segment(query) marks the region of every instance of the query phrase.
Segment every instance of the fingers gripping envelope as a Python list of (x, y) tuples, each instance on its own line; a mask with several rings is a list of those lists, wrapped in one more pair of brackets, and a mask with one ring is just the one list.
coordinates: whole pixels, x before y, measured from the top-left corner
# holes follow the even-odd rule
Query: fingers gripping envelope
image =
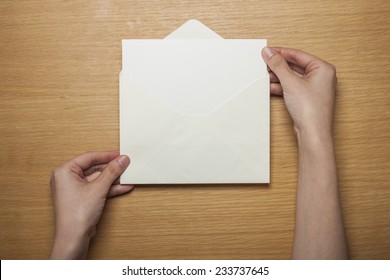
[(120, 153), (129, 155), (132, 163), (122, 175), (120, 180), (122, 184), (189, 184), (210, 183), (269, 183), (269, 76), (264, 62), (261, 57), (261, 49), (266, 46), (266, 40), (248, 39), (224, 39), (197, 20), (190, 20), (163, 40), (122, 40), (122, 70), (120, 76)]

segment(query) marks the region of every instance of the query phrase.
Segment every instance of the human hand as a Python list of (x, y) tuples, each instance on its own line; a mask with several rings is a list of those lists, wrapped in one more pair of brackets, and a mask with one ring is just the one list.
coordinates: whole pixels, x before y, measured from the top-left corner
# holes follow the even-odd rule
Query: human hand
[(298, 135), (303, 132), (311, 131), (307, 134), (312, 134), (317, 132), (322, 133), (332, 134), (333, 114), (337, 80), (335, 67), (332, 65), (314, 56), (298, 50), (285, 48), (271, 48), (267, 47), (262, 50), (262, 55), (270, 70), (270, 90), (271, 94), (280, 95), (284, 97), (285, 103), (294, 123), (294, 129)]
[(348, 259), (348, 247), (345, 234), (338, 190), (337, 172), (332, 135), (333, 114), (337, 80), (334, 66), (316, 57), (298, 50), (283, 48), (263, 48), (262, 55), (269, 68), (270, 74), (270, 94), (282, 95), (288, 110), (294, 122), (294, 128), (297, 134), (299, 150), (299, 169), (297, 193), (296, 224), (293, 251), (293, 259)]
[(85, 258), (88, 250), (89, 242), (96, 232), (96, 226), (99, 220), (105, 205), (106, 198), (120, 195), (128, 192), (133, 189), (132, 185), (119, 185), (118, 178), (125, 170), (131, 161), (128, 157), (123, 155), (119, 157), (119, 152), (111, 151), (113, 152), (89, 152), (78, 156), (53, 170), (51, 180), (52, 197), (55, 211), (55, 222), (56, 232), (51, 257), (53, 259), (76, 259)]

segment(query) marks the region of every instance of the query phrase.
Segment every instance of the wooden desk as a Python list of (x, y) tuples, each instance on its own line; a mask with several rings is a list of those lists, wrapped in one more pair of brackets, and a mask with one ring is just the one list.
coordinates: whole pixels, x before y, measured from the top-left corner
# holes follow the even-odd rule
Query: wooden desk
[[(303, 49), (337, 65), (339, 85), (335, 122), (335, 134), (342, 201), (351, 255), (353, 259), (390, 259), (390, 126), (390, 2), (386, 0), (358, 1), (222, 1), (199, 0), (190, 1), (3, 1), (0, 6), (0, 259), (45, 259), (49, 256), (53, 234), (53, 213), (49, 183), (51, 168), (87, 150), (119, 149), (118, 98), (118, 75), (121, 68), (121, 38), (162, 38), (191, 18), (198, 19), (226, 38), (268, 38), (269, 44)], [(290, 259), (293, 236), (297, 174), (297, 149), (290, 120), (281, 98), (271, 98), (271, 183), (268, 187), (252, 186), (156, 186), (138, 187), (129, 195), (109, 200), (88, 256), (95, 259)]]

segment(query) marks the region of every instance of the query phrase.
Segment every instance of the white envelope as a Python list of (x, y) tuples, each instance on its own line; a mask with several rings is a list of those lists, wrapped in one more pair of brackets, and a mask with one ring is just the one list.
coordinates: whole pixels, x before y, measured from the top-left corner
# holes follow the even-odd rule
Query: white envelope
[[(266, 40), (225, 40), (199, 22), (191, 20), (172, 33), (164, 40), (122, 40), (122, 60), (123, 66), (120, 78), (120, 153), (130, 155), (131, 163), (120, 179), (122, 184), (234, 183), (269, 183), (269, 78), (266, 66), (260, 55), (261, 50), (266, 44)], [(171, 40), (183, 38), (187, 40)]]

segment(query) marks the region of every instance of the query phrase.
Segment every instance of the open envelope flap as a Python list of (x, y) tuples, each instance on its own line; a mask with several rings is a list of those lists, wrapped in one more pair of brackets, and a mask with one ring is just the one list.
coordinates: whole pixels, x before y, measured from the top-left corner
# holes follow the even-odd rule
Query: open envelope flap
[(191, 116), (181, 115), (167, 106), (137, 82), (129, 78), (121, 80), (121, 103), (133, 104), (133, 106), (122, 108), (121, 117), (121, 153), (129, 154), (133, 162), (121, 178), (121, 182), (138, 184), (157, 183), (269, 183), (269, 150), (263, 147), (269, 147), (269, 96), (268, 92), (269, 84), (269, 76), (256, 79), (252, 84), (243, 88), (230, 99), (208, 116)]
[(192, 20), (189, 20), (181, 26), (164, 38), (165, 39), (219, 39), (223, 39), (220, 35), (215, 32), (199, 21), (195, 19), (190, 19)]
[(125, 73), (144, 86), (150, 93), (177, 112), (183, 115), (208, 115), (234, 95), (244, 86), (248, 85), (258, 78), (266, 76), (267, 72), (265, 64), (260, 55), (261, 50), (266, 44), (266, 40), (188, 40), (123, 40), (123, 64), (122, 75)]

